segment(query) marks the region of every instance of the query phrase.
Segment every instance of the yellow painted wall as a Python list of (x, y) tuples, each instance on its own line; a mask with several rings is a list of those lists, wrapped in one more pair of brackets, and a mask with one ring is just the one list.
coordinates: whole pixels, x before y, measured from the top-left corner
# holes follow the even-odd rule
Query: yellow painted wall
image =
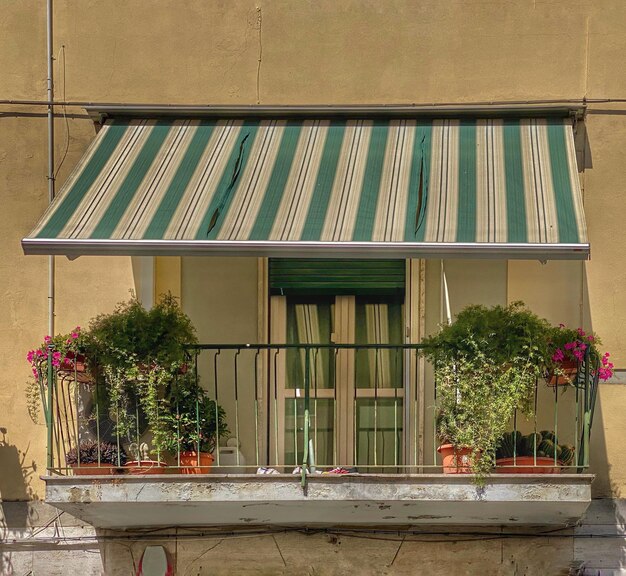
[[(168, 0), (153, 2), (55, 0), (54, 5), (56, 98), (102, 102), (228, 104), (280, 104), (426, 103), (545, 99), (626, 98), (626, 74), (624, 70), (626, 3), (607, 0), (593, 2), (525, 0), (418, 2), (399, 0), (392, 3), (325, 0), (310, 3), (281, 0)], [(46, 257), (23, 257), (19, 243), (46, 206), (46, 122), (43, 107), (0, 105), (0, 197), (3, 201), (3, 224), (0, 228), (0, 303), (0, 353), (5, 365), (0, 377), (0, 401), (5, 408), (0, 417), (0, 470), (19, 451), (38, 465), (27, 483), (0, 479), (0, 498), (26, 498), (28, 486), (41, 495), (41, 484), (36, 478), (44, 469), (44, 428), (28, 423), (21, 384), (29, 374), (23, 356), (47, 331)], [(625, 193), (626, 104), (590, 104), (580, 156), (586, 168), (582, 177), (593, 258), (587, 265), (509, 263), (497, 299), (524, 299), (543, 316), (577, 318), (600, 334), (620, 368), (626, 368), (626, 341), (622, 325), (626, 308)], [(45, 2), (38, 0), (5, 0), (0, 21), (0, 99), (45, 99)], [(95, 313), (108, 310), (135, 288), (130, 258), (81, 258), (73, 263), (57, 258), (57, 317), (59, 330), (83, 323)], [(615, 492), (626, 484), (626, 467), (614, 435), (623, 419), (620, 406), (626, 401), (626, 388), (616, 384), (601, 388), (601, 410), (594, 426), (605, 464), (597, 468), (599, 486), (609, 486), (609, 468)], [(80, 106), (57, 108), (56, 155), (61, 185), (93, 137), (94, 127)], [(221, 340), (215, 327), (243, 311), (225, 309), (202, 321), (201, 333)], [(156, 286), (179, 287), (167, 264), (156, 263)], [(225, 335), (257, 339), (256, 327), (245, 325)], [(182, 298), (186, 301), (186, 259), (182, 264)], [(224, 273), (235, 273), (242, 263), (224, 263)]]

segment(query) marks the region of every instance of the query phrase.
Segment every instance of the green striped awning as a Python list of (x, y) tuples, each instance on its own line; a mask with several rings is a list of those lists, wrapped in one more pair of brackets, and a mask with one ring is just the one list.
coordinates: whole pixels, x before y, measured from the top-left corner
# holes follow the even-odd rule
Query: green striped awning
[(588, 258), (589, 251), (570, 119), (520, 119), (430, 120), (408, 119), (365, 120), (359, 119), (163, 119), (119, 119), (106, 122), (66, 183), (33, 232), (21, 242), (26, 254), (179, 254), (224, 254), (307, 257), (425, 257)]

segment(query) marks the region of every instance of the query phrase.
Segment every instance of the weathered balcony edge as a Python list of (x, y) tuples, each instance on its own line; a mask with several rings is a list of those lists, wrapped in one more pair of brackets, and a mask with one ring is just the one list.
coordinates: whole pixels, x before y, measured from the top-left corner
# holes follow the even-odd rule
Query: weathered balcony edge
[(496, 525), (521, 524), (570, 526), (577, 522), (590, 504), (593, 475), (583, 474), (539, 475), (499, 475), (488, 478), (484, 487), (475, 486), (470, 475), (398, 475), (310, 476), (306, 495), (302, 490), (299, 477), (292, 475), (213, 475), (187, 477), (168, 475), (138, 476), (46, 477), (46, 502), (99, 528), (131, 528), (141, 526), (281, 525), (313, 526), (379, 524), (383, 525), (454, 524)]

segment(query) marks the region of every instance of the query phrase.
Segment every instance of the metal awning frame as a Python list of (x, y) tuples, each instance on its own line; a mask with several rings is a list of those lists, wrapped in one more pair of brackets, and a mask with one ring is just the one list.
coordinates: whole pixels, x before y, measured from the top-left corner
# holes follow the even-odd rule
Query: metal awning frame
[(31, 255), (66, 255), (73, 258), (84, 255), (167, 256), (219, 256), (278, 257), (305, 257), (362, 258), (423, 258), (468, 259), (581, 260), (589, 259), (590, 244), (469, 243), (420, 243), (398, 242), (320, 242), (290, 241), (270, 242), (266, 241), (162, 240), (120, 240), (108, 239), (86, 240), (85, 239), (22, 239), (22, 246), (25, 253)]
[(356, 105), (245, 105), (241, 106), (217, 105), (170, 105), (136, 104), (85, 105), (84, 109), (96, 123), (102, 123), (108, 118), (117, 118), (121, 117), (134, 118), (174, 117), (183, 118), (284, 118), (373, 118), (382, 117), (390, 119), (399, 118), (484, 118), (512, 116), (522, 118), (538, 116), (584, 118), (587, 108), (585, 104), (557, 101), (546, 103), (527, 103), (523, 102), (501, 103), (460, 104)]

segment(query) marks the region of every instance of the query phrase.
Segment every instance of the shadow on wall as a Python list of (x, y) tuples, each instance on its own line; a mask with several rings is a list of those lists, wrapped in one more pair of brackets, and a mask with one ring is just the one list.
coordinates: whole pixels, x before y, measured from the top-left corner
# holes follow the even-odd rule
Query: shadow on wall
[[(37, 463), (33, 460), (28, 460), (29, 445), (23, 452), (7, 440), (7, 428), (0, 428), (0, 480), (0, 541), (5, 541), (11, 536), (22, 536), (27, 532), (32, 520), (28, 501), (39, 499), (31, 486), (32, 480), (37, 471)], [(14, 574), (11, 558), (11, 552), (0, 551), (0, 574)], [(10, 494), (11, 502), (2, 501), (5, 494)]]

